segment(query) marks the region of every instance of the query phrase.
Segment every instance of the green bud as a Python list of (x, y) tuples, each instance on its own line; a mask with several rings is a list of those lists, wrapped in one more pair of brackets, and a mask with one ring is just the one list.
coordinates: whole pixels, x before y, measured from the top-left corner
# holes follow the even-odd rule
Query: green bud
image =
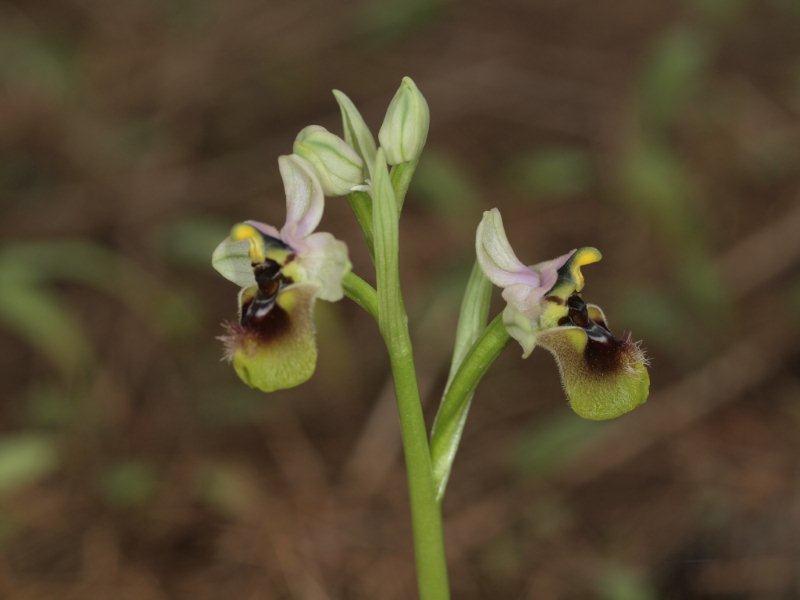
[(350, 192), (352, 188), (364, 183), (363, 168), (363, 161), (355, 151), (342, 139), (318, 125), (311, 125), (303, 129), (296, 138), (293, 149), (294, 153), (305, 159), (312, 165), (326, 196), (342, 196)]
[(384, 148), (388, 164), (394, 165), (415, 160), (419, 157), (425, 144), (429, 127), (429, 109), (426, 100), (411, 78), (404, 77), (398, 90), (390, 103), (379, 133), (379, 143)]

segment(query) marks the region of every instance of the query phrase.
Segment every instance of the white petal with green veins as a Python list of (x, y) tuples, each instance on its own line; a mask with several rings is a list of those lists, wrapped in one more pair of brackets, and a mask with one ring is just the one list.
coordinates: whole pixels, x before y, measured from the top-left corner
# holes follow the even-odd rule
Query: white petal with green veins
[[(351, 265), (346, 244), (327, 232), (317, 232), (306, 238), (307, 251), (295, 261), (301, 266), (304, 272), (304, 280), (319, 286), (318, 298), (328, 301), (339, 301), (343, 296), (342, 279), (351, 269)], [(285, 274), (291, 278), (293, 262), (283, 269)]]
[(536, 346), (538, 330), (532, 320), (509, 303), (503, 311), (503, 322), (509, 335), (518, 342), (519, 342), (523, 349), (522, 358), (527, 358)]
[(233, 241), (228, 237), (216, 247), (212, 255), (212, 267), (225, 278), (243, 288), (255, 285), (255, 279), (251, 262), (250, 251), (250, 242), (246, 240)]

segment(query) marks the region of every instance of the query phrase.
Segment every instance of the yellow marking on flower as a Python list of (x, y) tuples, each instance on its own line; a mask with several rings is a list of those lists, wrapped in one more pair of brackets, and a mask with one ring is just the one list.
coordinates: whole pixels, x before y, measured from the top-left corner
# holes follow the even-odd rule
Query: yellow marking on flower
[(580, 268), (600, 261), (602, 256), (599, 250), (593, 247), (581, 247), (575, 251), (568, 261), (559, 271), (559, 279), (552, 289), (548, 292), (548, 296), (559, 299), (565, 303), (572, 294), (581, 291), (585, 284), (585, 279)]
[(301, 282), (305, 280), (305, 271), (296, 260), (287, 264), (282, 268), (282, 272), (284, 276), (296, 282)]
[(288, 257), (292, 253), (290, 249), (274, 246), (265, 248), (265, 257), (278, 263), (279, 264), (283, 265)]
[(249, 242), (249, 255), (253, 264), (258, 264), (263, 262), (266, 257), (266, 250), (263, 237), (260, 231), (248, 223), (240, 223), (233, 226), (231, 233), (231, 239), (235, 241), (241, 241), (245, 240)]
[(545, 301), (543, 304), (543, 310), (539, 318), (539, 329), (548, 329), (558, 326), (559, 321), (568, 315), (569, 310), (566, 305), (551, 301)]
[(575, 254), (570, 258), (569, 262), (570, 274), (575, 284), (575, 291), (580, 292), (583, 288), (585, 284), (585, 280), (581, 270), (582, 267), (599, 262), (603, 258), (599, 250), (593, 247), (583, 247), (576, 250)]
[(297, 304), (297, 294), (295, 289), (290, 288), (282, 291), (277, 297), (276, 302), (279, 306), (288, 312), (291, 312)]

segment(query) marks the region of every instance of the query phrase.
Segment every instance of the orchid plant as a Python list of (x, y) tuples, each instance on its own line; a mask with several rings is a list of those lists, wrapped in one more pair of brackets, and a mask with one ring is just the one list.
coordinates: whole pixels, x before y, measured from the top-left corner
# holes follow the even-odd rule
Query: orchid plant
[[(333, 91), (342, 113), (344, 139), (315, 124), (301, 130), (294, 143), (292, 154), (277, 159), (286, 194), (286, 220), (280, 229), (255, 220), (238, 223), (212, 254), (212, 265), (221, 275), (239, 287), (237, 320), (225, 327), (225, 355), (243, 382), (266, 393), (299, 385), (313, 376), (317, 355), (314, 322), (315, 300), (335, 302), (347, 295), (375, 319), (385, 343), (394, 380), (408, 480), (419, 593), (424, 600), (450, 597), (440, 507), (476, 386), (511, 338), (520, 344), (524, 359), (539, 345), (554, 355), (570, 407), (581, 417), (596, 420), (616, 418), (645, 402), (649, 388), (647, 361), (638, 342), (613, 336), (602, 309), (583, 300), (584, 276), (581, 268), (601, 259), (598, 249), (581, 247), (548, 261), (529, 266), (520, 261), (508, 241), (498, 208), (485, 212), (476, 232), (476, 260), (462, 300), (449, 376), (430, 435), (425, 425), (399, 277), (399, 244), (398, 225), (404, 199), (428, 135), (429, 111), (426, 100), (412, 80), (405, 77), (389, 106), (376, 141), (354, 104), (344, 93)], [(325, 196), (346, 196), (361, 227), (375, 267), (375, 287), (352, 272), (346, 245), (329, 233), (316, 231), (323, 215)], [(487, 324), (492, 284), (501, 288), (505, 309)]]

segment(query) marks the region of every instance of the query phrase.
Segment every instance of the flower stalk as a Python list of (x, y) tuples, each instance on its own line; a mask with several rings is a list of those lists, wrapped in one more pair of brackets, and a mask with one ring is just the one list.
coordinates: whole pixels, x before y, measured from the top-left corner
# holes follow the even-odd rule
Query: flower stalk
[(398, 239), (398, 213), (394, 190), (390, 181), (383, 151), (379, 149), (372, 168), (373, 230), (375, 238), (375, 256), (378, 324), (386, 345), (393, 377), (407, 472), (418, 583), (420, 597), (425, 600), (437, 600), (449, 598), (449, 588), (440, 509), (436, 498), (427, 433), (417, 381), (407, 317), (400, 289)]

